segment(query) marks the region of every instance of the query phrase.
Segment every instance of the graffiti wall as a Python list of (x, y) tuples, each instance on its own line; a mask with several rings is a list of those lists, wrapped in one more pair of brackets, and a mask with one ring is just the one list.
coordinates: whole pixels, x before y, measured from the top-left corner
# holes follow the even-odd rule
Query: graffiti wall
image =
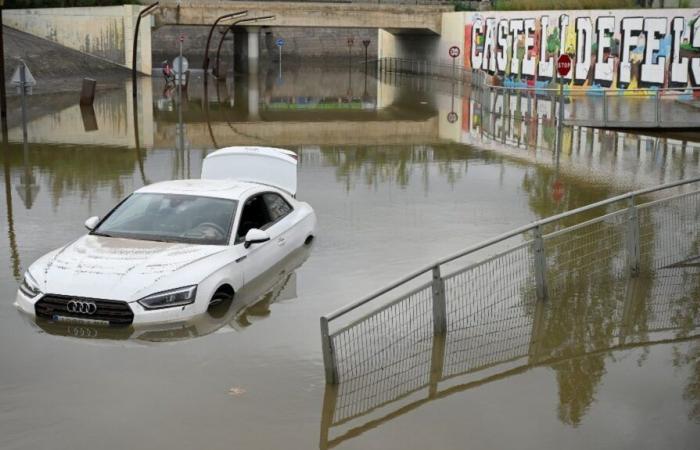
[[(700, 9), (641, 9), (637, 10), (610, 10), (489, 12), (464, 13), (465, 67), (480, 69), (494, 76), (495, 81), (507, 86), (545, 87), (554, 82), (563, 81), (571, 89), (592, 90), (606, 88), (616, 88), (630, 90), (639, 88), (652, 89), (671, 87), (686, 88), (700, 86)], [(557, 80), (556, 59), (564, 52), (572, 58), (572, 70), (561, 80)]]

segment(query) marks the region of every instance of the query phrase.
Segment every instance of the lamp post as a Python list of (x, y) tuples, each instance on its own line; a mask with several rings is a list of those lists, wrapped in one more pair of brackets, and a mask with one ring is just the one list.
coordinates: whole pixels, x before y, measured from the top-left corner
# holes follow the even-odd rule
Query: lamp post
[(372, 41), (368, 39), (362, 41), (365, 51), (365, 55), (364, 53), (365, 59), (365, 73), (367, 73), (368, 59), (368, 46), (369, 46), (371, 42)]
[(137, 63), (137, 52), (138, 38), (141, 20), (144, 16), (152, 12), (159, 4), (159, 2), (155, 2), (139, 12), (135, 28), (133, 43), (132, 48), (132, 95), (135, 100), (137, 96), (137, 88), (136, 84), (137, 76), (137, 68), (136, 70)]
[(208, 54), (211, 38), (214, 30), (220, 21), (224, 20), (243, 16), (247, 15), (248, 11), (246, 10), (233, 13), (226, 14), (218, 17), (214, 23), (211, 27), (209, 32), (205, 47), (205, 54), (203, 64), (204, 75), (206, 80), (209, 63), (209, 58)]
[(219, 43), (217, 48), (214, 67), (212, 71), (213, 75), (218, 78), (220, 76), (219, 72), (220, 52), (224, 40), (229, 31), (233, 31), (234, 27), (241, 23), (246, 22), (257, 22), (267, 20), (273, 20), (277, 16), (271, 15), (267, 16), (263, 16), (241, 19), (233, 23), (223, 32)]

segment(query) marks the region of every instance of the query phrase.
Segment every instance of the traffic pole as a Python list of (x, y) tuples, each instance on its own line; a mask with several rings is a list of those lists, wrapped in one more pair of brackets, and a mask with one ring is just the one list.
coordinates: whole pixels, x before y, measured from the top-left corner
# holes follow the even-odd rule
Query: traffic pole
[(2, 131), (3, 142), (7, 141), (8, 130), (7, 117), (6, 85), (5, 75), (4, 54), (3, 22), (3, 17), (2, 17), (4, 0), (0, 0), (0, 119)]

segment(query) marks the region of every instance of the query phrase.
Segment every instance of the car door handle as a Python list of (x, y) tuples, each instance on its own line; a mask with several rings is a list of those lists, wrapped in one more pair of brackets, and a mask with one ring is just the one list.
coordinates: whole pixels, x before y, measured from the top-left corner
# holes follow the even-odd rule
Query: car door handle
[(277, 240), (278, 245), (281, 246), (285, 245), (286, 241), (285, 238), (281, 237)]

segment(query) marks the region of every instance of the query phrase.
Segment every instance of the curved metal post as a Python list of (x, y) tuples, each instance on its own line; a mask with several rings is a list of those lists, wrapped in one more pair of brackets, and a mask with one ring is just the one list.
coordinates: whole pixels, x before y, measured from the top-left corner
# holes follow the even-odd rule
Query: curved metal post
[(213, 68), (212, 72), (214, 76), (219, 77), (219, 71), (220, 51), (222, 47), (225, 38), (229, 31), (233, 31), (234, 27), (240, 23), (245, 22), (249, 22), (274, 19), (277, 16), (271, 15), (267, 16), (264, 16), (242, 19), (235, 22), (228, 27), (226, 29), (222, 35), (218, 45), (215, 58), (215, 64)]
[(135, 29), (133, 42), (132, 49), (132, 84), (133, 86), (132, 93), (134, 100), (137, 96), (137, 68), (136, 70), (137, 62), (137, 51), (138, 39), (140, 24), (142, 17), (149, 13), (156, 7), (159, 5), (159, 2), (155, 2), (144, 9), (139, 13), (136, 24)]
[(208, 72), (209, 60), (208, 51), (212, 35), (214, 30), (220, 21), (230, 18), (240, 17), (247, 14), (249, 12), (246, 10), (227, 14), (221, 16), (217, 18), (213, 25), (211, 26), (205, 46), (205, 54), (203, 62), (203, 69), (205, 73), (205, 79), (207, 70)]

